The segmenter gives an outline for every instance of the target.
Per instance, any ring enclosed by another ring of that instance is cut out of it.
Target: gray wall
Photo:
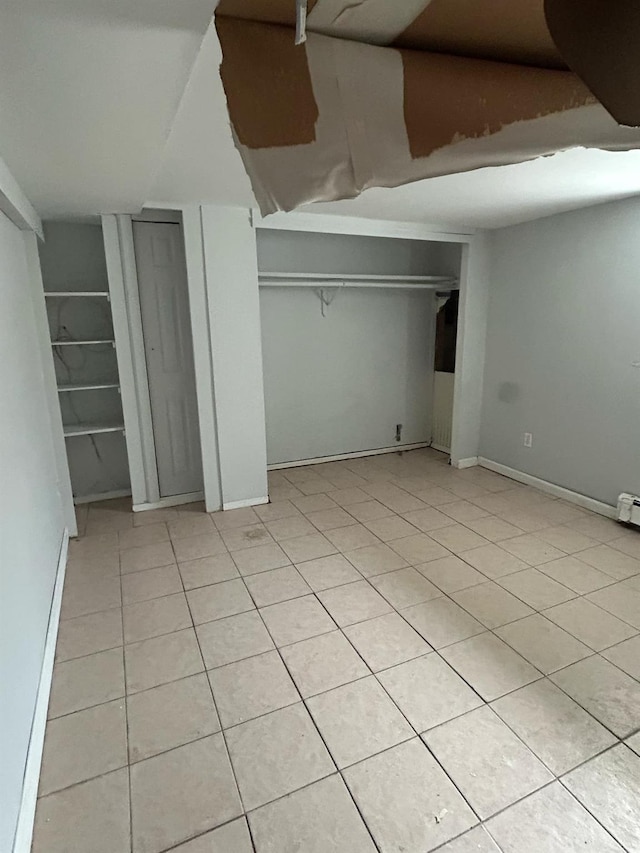
[[[621,491],[640,493],[640,369],[632,365],[640,360],[640,200],[630,200],[565,214],[494,232],[492,239],[492,262],[480,455],[612,505]],[[528,449],[523,446],[523,432],[533,433],[533,447]]]
[[[433,385],[434,295],[427,291],[346,288],[334,291],[335,298],[322,317],[320,300],[312,288],[262,288],[260,294],[267,436],[267,456],[269,464],[394,446],[396,424],[403,424],[402,444],[431,440],[431,404]],[[459,270],[459,247],[418,241],[298,232],[258,231],[258,258],[260,271],[409,275],[457,275]]]
[[[0,402],[2,406],[0,421],[0,479],[3,485],[0,495],[0,697],[0,851],[11,850],[19,810],[25,765],[42,661],[56,571],[64,526],[55,468],[53,442],[26,263],[23,235],[0,212]]]

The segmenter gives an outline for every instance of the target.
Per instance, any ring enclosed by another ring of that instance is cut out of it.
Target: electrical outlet
[[[524,446],[528,448],[532,448],[532,433],[525,432],[524,435]]]

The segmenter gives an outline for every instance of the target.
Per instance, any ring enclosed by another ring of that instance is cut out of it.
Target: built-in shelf
[[[109,291],[45,291],[45,298],[53,297],[51,298],[60,297],[101,297],[109,299]]]
[[[55,340],[51,341],[52,346],[81,346],[85,345],[108,344],[115,346],[115,341],[112,339],[96,339],[92,340],[71,340],[57,341]]]
[[[58,392],[84,391],[110,389],[116,389],[120,387],[119,382],[105,382],[101,383],[95,382],[97,383],[65,383],[58,385]]]
[[[124,432],[124,424],[120,423],[103,423],[101,424],[72,424],[64,425],[64,433],[65,437],[70,437],[96,434],[112,432]]]

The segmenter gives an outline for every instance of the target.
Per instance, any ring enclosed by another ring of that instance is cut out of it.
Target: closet
[[[39,244],[40,258],[52,351],[74,500],[78,503],[126,495],[130,492],[129,474],[117,362],[101,224],[51,221],[44,224],[45,240]]]
[[[459,287],[461,247],[456,243],[298,231],[263,229],[257,232],[268,465],[296,464],[311,460],[428,445],[432,443],[436,315],[441,300]]]

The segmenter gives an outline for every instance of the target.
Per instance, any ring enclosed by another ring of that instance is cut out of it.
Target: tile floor
[[[82,537],[70,544],[33,847],[35,853],[358,853],[471,853],[551,853],[640,851],[640,534],[480,468],[452,471],[443,455],[430,450],[278,471],[270,475],[271,505],[209,515],[198,505],[133,515],[122,500],[79,509]]]

